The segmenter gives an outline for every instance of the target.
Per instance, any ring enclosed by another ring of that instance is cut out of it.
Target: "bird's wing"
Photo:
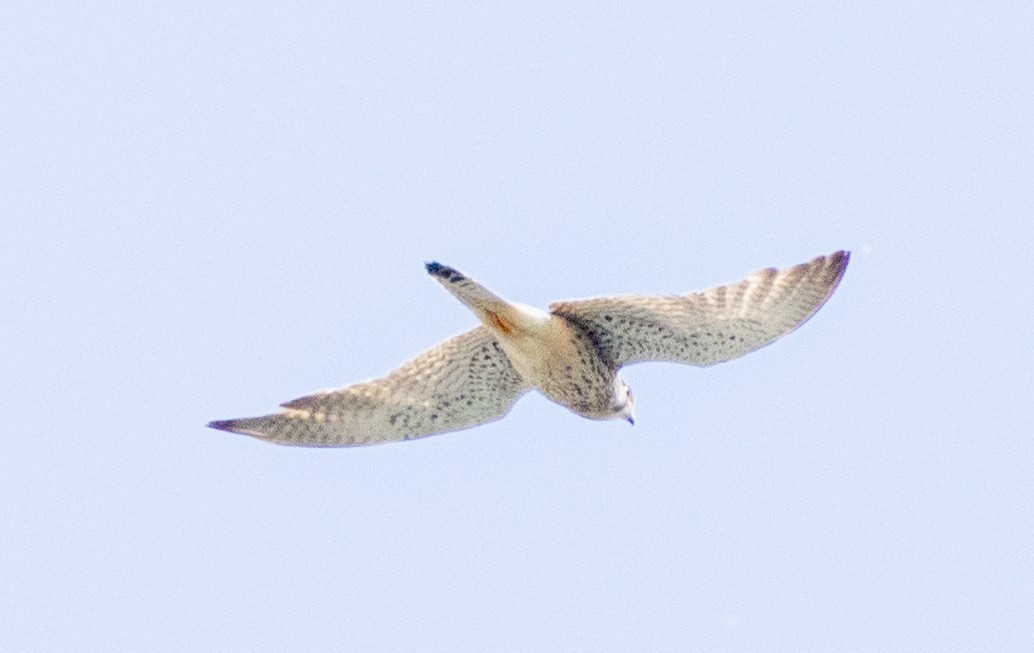
[[[834,292],[848,264],[849,252],[839,251],[781,271],[773,268],[760,270],[738,283],[719,286],[701,292],[678,296],[623,296],[553,303],[550,307],[552,312],[582,327],[596,343],[604,358],[616,367],[644,361],[670,361],[705,366],[733,359],[762,347],[797,328],[812,316]]]
[[[250,435],[281,444],[308,446],[354,446],[417,438],[466,428],[499,419],[507,413],[515,401],[529,388],[514,368],[493,335],[483,326],[447,340],[423,353],[385,377],[315,394],[284,403],[280,412],[265,416],[212,422],[209,427]]]

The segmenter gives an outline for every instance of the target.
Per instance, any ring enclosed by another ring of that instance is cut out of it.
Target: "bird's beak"
[[[635,423],[634,416],[629,415],[631,416],[628,416],[627,420],[629,424],[634,426]]]

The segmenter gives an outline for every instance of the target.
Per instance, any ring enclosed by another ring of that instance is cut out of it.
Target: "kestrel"
[[[520,396],[532,389],[581,416],[592,419],[624,419],[634,424],[633,392],[617,372],[622,366],[647,361],[671,361],[704,367],[733,359],[762,347],[787,334],[808,320],[833,294],[849,262],[849,252],[840,251],[782,270],[767,267],[739,282],[685,295],[649,296],[629,295],[552,303],[548,311],[503,299],[454,269],[432,261],[425,269],[479,318],[482,325],[445,341],[384,377],[287,401],[279,412],[265,416],[212,422],[208,426],[282,444],[308,446],[356,446],[411,439],[463,429],[502,418]]]

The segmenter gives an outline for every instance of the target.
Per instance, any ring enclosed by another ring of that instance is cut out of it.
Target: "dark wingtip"
[[[237,426],[237,420],[222,420],[220,421],[212,421],[207,424],[207,427],[228,432],[238,432],[235,427]]]
[[[831,285],[833,290],[838,286],[846,271],[850,258],[851,252],[846,250],[840,250],[829,256],[833,263],[834,277]]]
[[[445,267],[441,264],[436,261],[426,262],[425,266],[428,273],[432,275],[438,276]]]

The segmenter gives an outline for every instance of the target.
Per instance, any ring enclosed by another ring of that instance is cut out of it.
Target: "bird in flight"
[[[482,325],[436,345],[384,377],[283,402],[281,411],[265,416],[209,422],[208,426],[281,444],[305,446],[358,446],[413,439],[468,428],[502,418],[521,395],[532,389],[581,416],[596,420],[621,419],[634,423],[634,396],[618,372],[623,366],[646,361],[670,361],[704,367],[737,358],[785,336],[809,319],[833,294],[849,262],[849,252],[838,251],[786,269],[765,268],[738,282],[684,295],[627,295],[552,303],[548,311],[503,299],[453,268],[434,262],[426,264],[427,272],[473,312]]]

